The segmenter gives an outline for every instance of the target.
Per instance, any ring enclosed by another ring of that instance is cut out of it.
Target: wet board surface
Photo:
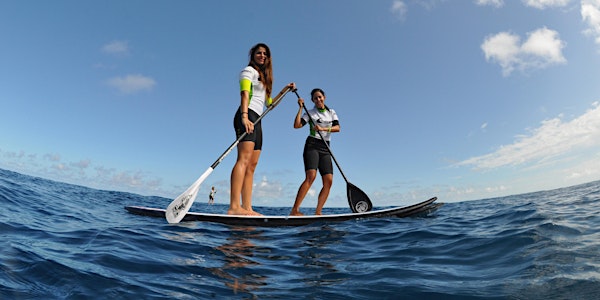
[[[213,222],[231,225],[250,226],[264,226],[268,227],[285,226],[300,226],[318,222],[336,222],[359,219],[389,217],[407,217],[429,212],[434,210],[441,206],[441,203],[433,203],[437,200],[437,196],[427,200],[410,206],[389,208],[361,213],[333,214],[329,215],[284,216],[241,216],[222,214],[203,213],[195,212],[188,212],[182,221],[194,221]],[[165,218],[165,209],[136,206],[126,206],[125,209],[133,214],[147,216]]]

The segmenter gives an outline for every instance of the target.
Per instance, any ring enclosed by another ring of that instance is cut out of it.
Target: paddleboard
[[[183,221],[199,221],[220,223],[229,225],[273,227],[282,226],[300,226],[318,222],[336,222],[359,219],[389,217],[407,217],[430,212],[438,208],[443,203],[433,203],[437,200],[437,196],[427,200],[410,206],[390,208],[359,213],[354,213],[323,215],[287,216],[243,216],[193,212],[189,212],[184,216]],[[137,206],[126,206],[125,209],[133,214],[147,216],[165,218],[165,209],[153,208]]]

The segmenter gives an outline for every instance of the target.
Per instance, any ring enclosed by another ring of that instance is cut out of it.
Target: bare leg
[[[317,215],[321,215],[322,213],[322,209],[328,197],[332,184],[333,178],[333,174],[327,174],[323,176],[322,175],[323,187],[320,192],[318,198],[318,202],[315,213]]]
[[[254,150],[254,142],[240,142],[237,147],[238,153],[237,160],[232,170],[230,180],[231,182],[230,207],[227,214],[234,215],[247,215],[251,213],[240,206],[240,196],[242,193],[242,187],[244,182],[244,178]]]
[[[294,205],[290,214],[291,215],[303,215],[299,210],[300,207],[302,202],[309,190],[316,177],[316,173],[317,171],[313,169],[314,170],[307,170],[306,173],[305,179],[300,186],[298,191],[297,194]]]
[[[262,215],[254,211],[252,207],[253,176],[261,153],[261,150],[253,150],[248,166],[247,166],[245,174],[241,192],[242,196],[242,208],[249,212],[252,215]]]

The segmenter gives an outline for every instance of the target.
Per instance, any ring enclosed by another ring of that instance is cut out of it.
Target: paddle
[[[235,142],[231,144],[223,154],[198,178],[188,189],[172,201],[167,208],[165,213],[167,221],[170,223],[176,223],[180,222],[189,210],[195,200],[201,184],[212,172],[220,163],[239,143],[247,134],[245,131],[243,134],[239,136]],[[267,108],[254,123],[255,125],[263,118],[282,100],[285,95],[289,92],[290,88],[286,86],[274,99],[272,105]]]
[[[328,151],[333,159],[336,165],[347,184],[347,194],[348,202],[352,211],[355,213],[366,212],[370,211],[372,208],[372,204],[366,193],[365,193],[357,187],[348,181],[335,157],[334,156],[329,145],[325,141],[320,131],[317,131],[319,135],[324,142],[327,147]],[[310,115],[305,105],[303,105],[304,109],[310,120],[314,124],[316,124]],[[294,92],[299,99],[300,97],[295,89]]]

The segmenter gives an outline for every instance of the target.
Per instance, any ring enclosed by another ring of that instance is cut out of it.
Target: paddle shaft
[[[329,145],[325,140],[323,136],[320,131],[315,130],[319,135],[326,146],[338,169],[346,182],[347,183],[349,183],[339,164],[337,160],[333,154],[331,149]],[[311,122],[315,125],[317,125],[316,124],[312,118],[305,105],[302,105]],[[298,98],[300,98],[299,93],[298,95],[297,90],[292,91],[295,93]]]
[[[248,133],[244,132],[229,147],[189,188],[170,203],[166,210],[165,215],[166,218],[169,223],[176,223],[180,222],[191,207],[196,197],[202,183],[212,172],[217,166],[240,142]],[[263,119],[283,98],[289,91],[290,87],[285,87],[275,98],[271,106],[268,107],[259,117],[254,123],[254,126]]]

